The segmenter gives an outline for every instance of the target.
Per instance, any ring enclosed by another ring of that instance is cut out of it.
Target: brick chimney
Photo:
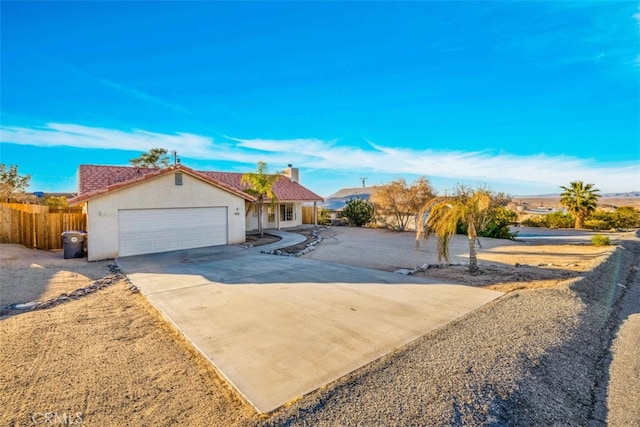
[[[286,176],[294,182],[299,183],[299,169],[297,168],[293,168],[291,163],[287,165],[289,166],[282,171],[282,175]]]

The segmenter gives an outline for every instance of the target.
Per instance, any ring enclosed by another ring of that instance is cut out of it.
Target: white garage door
[[[127,256],[141,254],[162,252],[192,248],[227,244],[227,207],[206,207],[204,208],[149,209],[133,210],[119,210],[119,256]]]

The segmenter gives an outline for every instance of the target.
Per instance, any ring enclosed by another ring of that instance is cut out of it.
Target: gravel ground
[[[267,425],[303,425],[324,426],[347,425],[560,425],[567,426],[602,425],[608,420],[610,425],[640,425],[640,390],[637,386],[639,364],[637,356],[639,349],[637,337],[626,337],[638,329],[624,330],[609,354],[611,340],[618,331],[619,317],[628,310],[636,317],[632,327],[638,328],[637,313],[640,305],[638,263],[640,256],[640,242],[625,242],[605,261],[581,279],[575,279],[556,289],[541,289],[516,291],[435,332],[422,337],[407,347],[383,358],[290,406],[263,423]],[[598,411],[598,388],[606,388],[609,383],[611,388],[604,411]],[[619,375],[631,375],[631,382]]]
[[[142,296],[129,293],[123,282],[72,302],[47,309],[0,317],[0,340],[4,352],[0,362],[0,425],[33,425],[33,415],[53,411],[60,414],[82,412],[83,425],[292,426],[519,425],[640,426],[640,240],[623,241],[611,254],[558,246],[546,253],[541,246],[516,248],[485,242],[484,257],[506,256],[500,268],[513,268],[512,250],[524,258],[516,262],[529,263],[529,258],[547,261],[559,259],[575,264],[578,275],[546,288],[516,290],[456,321],[267,416],[259,416],[239,400],[180,335],[160,319]],[[61,291],[68,291],[103,274],[107,265],[92,263],[77,265],[52,259],[50,255],[4,245],[0,249],[2,272],[0,291],[10,290],[8,302],[25,301],[34,294],[42,298]],[[370,232],[359,247],[354,245],[341,252],[337,244],[322,246],[308,255],[318,256],[325,251],[345,262],[371,263],[383,256],[386,268],[409,266],[425,254],[401,250],[413,241],[409,233],[383,250]],[[498,259],[486,259],[494,265]]]

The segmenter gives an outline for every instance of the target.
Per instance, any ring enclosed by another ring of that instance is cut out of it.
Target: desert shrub
[[[551,228],[573,228],[575,223],[575,219],[573,215],[559,211],[550,213],[544,216],[544,222],[546,227]]]
[[[478,236],[505,239],[513,239],[516,235],[510,232],[509,226],[515,223],[517,219],[517,214],[504,206],[499,206],[491,209],[487,216],[486,223],[482,228],[483,229],[477,231]],[[467,225],[459,222],[456,229],[456,233],[466,235],[467,233]]]
[[[52,208],[64,208],[69,206],[67,198],[63,196],[50,196],[44,199],[44,204]]]
[[[510,231],[509,226],[514,224],[517,219],[517,214],[508,208],[500,206],[494,209],[491,213],[490,219],[481,234],[481,236],[488,237],[506,239],[513,239],[516,235]]]
[[[348,200],[342,212],[342,217],[346,218],[351,226],[361,227],[371,222],[374,218],[374,206],[367,200],[365,200],[358,198]]]
[[[546,215],[538,215],[527,218],[521,221],[521,226],[532,227],[559,228],[571,228],[574,226],[575,220],[571,214],[564,213],[560,211],[556,211]]]
[[[608,236],[606,236],[599,234],[597,234],[592,237],[591,241],[593,245],[598,246],[606,246],[610,245],[610,240]]]
[[[614,227],[619,228],[629,228],[640,227],[640,211],[634,208],[629,206],[620,207],[615,210],[612,215],[614,220]]]
[[[330,225],[331,223],[331,213],[328,209],[320,208],[318,211],[318,224],[323,225]]]
[[[382,216],[376,220],[376,223],[383,227],[396,231],[402,231],[406,230],[410,222],[416,218],[421,208],[430,200],[434,197],[434,192],[427,178],[425,177],[420,177],[408,185],[404,178],[399,178],[394,180],[387,184],[374,186],[369,200],[374,206],[376,212]]]
[[[613,228],[608,221],[607,221],[600,219],[588,219],[584,221],[584,226],[586,229],[597,230],[608,230],[612,228]]]
[[[539,216],[533,216],[526,218],[521,221],[521,225],[527,227],[546,227],[546,223],[541,215],[537,215]]]
[[[608,230],[615,227],[615,219],[613,213],[598,209],[587,217],[584,222],[584,227],[588,229]]]
[[[639,211],[632,207],[621,207],[612,212],[602,210],[598,210],[593,213],[585,220],[584,224],[585,228],[597,230],[607,230],[617,228],[631,228],[640,226],[640,211]]]

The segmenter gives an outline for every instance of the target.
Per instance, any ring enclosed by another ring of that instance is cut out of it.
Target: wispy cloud
[[[50,70],[61,70],[65,73],[91,83],[95,85],[99,85],[138,100],[146,102],[146,103],[168,108],[176,112],[192,115],[193,113],[180,105],[170,102],[137,89],[123,85],[107,78],[103,78],[89,73],[77,66],[70,63],[54,59],[37,51],[29,50],[26,53],[44,62],[49,66]]]
[[[295,162],[309,168],[333,170],[360,170],[399,175],[407,174],[486,182],[534,185],[552,187],[556,188],[573,180],[583,180],[596,183],[604,191],[636,191],[640,180],[640,166],[636,163],[620,163],[603,165],[591,160],[560,156],[549,156],[542,154],[531,156],[520,156],[481,151],[477,152],[423,150],[390,147],[371,143],[371,150],[365,150],[355,147],[337,146],[332,142],[324,142],[316,140],[288,140],[284,141],[253,139],[248,140],[236,139],[240,146],[251,147],[268,153],[275,159],[288,159],[292,149],[300,159]]]
[[[4,126],[0,128],[0,141],[10,143],[43,146],[66,146],[89,148],[146,151],[157,146],[178,151],[183,159],[229,161],[253,165],[258,161],[265,161],[273,166],[285,163],[293,163],[307,169],[345,172],[352,171],[392,174],[396,176],[409,175],[422,175],[487,183],[507,183],[513,186],[521,185],[554,188],[574,180],[582,180],[595,183],[602,191],[637,191],[640,180],[640,167],[637,162],[625,162],[602,164],[592,160],[561,156],[536,155],[526,156],[480,151],[475,152],[422,150],[387,146],[370,142],[366,148],[343,145],[338,145],[337,141],[326,141],[318,139],[249,139],[226,137],[221,142],[206,136],[184,133],[166,134],[139,130],[125,131],[68,124],[52,123],[40,128],[29,128]]]
[[[552,68],[596,63],[600,65],[606,65],[615,69],[619,66],[626,70],[637,54],[637,28],[633,28],[634,23],[640,25],[640,11],[630,14],[630,2],[589,1],[591,2],[540,2],[525,11],[531,15],[531,19],[526,26],[527,32],[517,27],[523,24],[520,20],[508,20],[493,27],[501,36],[497,48],[506,51],[542,68]]]
[[[139,90],[124,86],[107,79],[100,79],[99,82],[103,85],[138,99],[171,109],[177,112],[188,114],[192,114],[190,111],[176,104],[165,101],[157,97],[148,94]]]

